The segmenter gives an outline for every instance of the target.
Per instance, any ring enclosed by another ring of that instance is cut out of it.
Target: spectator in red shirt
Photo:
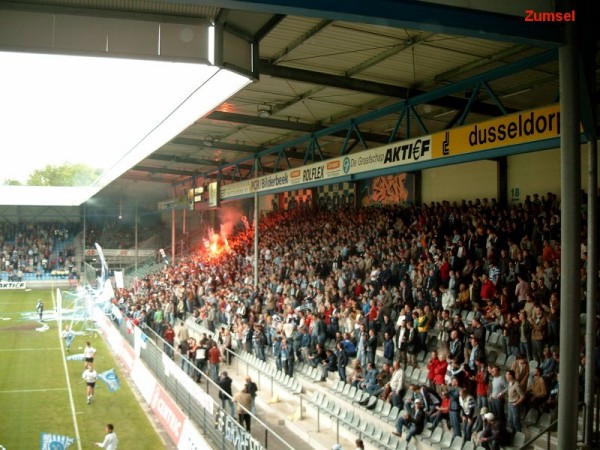
[[[212,342],[212,346],[208,352],[208,361],[210,364],[211,377],[213,381],[218,382],[219,369],[219,365],[222,359],[221,354],[216,342]]]
[[[164,346],[165,353],[173,360],[174,352],[173,350],[174,346],[175,333],[171,324],[167,322],[167,327],[163,333],[163,337],[166,342]]]
[[[486,273],[483,273],[481,279],[482,283],[480,291],[480,298],[485,301],[489,299],[493,299],[494,295],[495,287],[491,281]]]

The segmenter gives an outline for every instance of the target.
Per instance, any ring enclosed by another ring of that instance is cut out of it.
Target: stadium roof
[[[134,182],[161,182],[167,198],[176,186],[202,183],[218,178],[226,182],[250,176],[254,169],[251,159],[273,147],[297,138],[381,109],[398,102],[442,89],[467,79],[477,80],[480,74],[498,72],[497,78],[412,107],[398,128],[399,114],[377,117],[360,126],[360,135],[337,132],[319,138],[317,156],[326,159],[340,155],[342,147],[354,152],[427,131],[434,132],[452,127],[465,112],[465,123],[479,122],[507,112],[525,110],[556,102],[559,84],[557,56],[536,64],[527,62],[557,47],[560,41],[559,28],[553,24],[526,24],[523,16],[528,2],[497,2],[496,11],[446,6],[464,3],[447,1],[421,2],[376,0],[369,2],[216,1],[118,1],[114,0],[72,1],[33,0],[18,2],[0,2],[0,19],[5,8],[58,13],[172,22],[206,20],[252,43],[258,48],[259,65],[251,69],[255,81],[195,120],[192,124],[145,157],[130,165],[112,185],[123,193]],[[285,147],[286,164],[293,167],[307,163],[308,144]],[[261,169],[265,174],[281,167],[279,153],[262,157]],[[28,126],[32,133],[43,130],[43,118],[33,116]],[[554,2],[531,0],[530,5],[551,10]]]

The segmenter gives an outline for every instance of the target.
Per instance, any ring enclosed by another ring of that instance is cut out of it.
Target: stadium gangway
[[[276,439],[279,445],[284,448],[290,450],[295,450],[295,447],[291,446],[286,440],[266,423],[254,414],[250,412],[254,431],[258,425],[264,429],[264,435],[263,442],[259,442],[267,449],[270,436]],[[176,350],[151,328],[143,324],[142,332],[149,337],[149,341],[155,344],[157,350],[162,353],[167,354],[164,349],[169,347],[175,356]],[[210,374],[204,373],[192,364],[187,364],[195,375],[188,375],[193,377],[199,373],[206,384],[206,389],[202,388],[208,394],[212,396],[215,393],[223,392],[229,398],[233,398],[228,395],[211,379]],[[165,374],[156,371],[152,365],[147,364],[148,367],[154,374],[168,392],[173,393],[163,378]],[[228,411],[228,408],[220,408],[220,400],[218,403],[213,396],[213,401],[216,406],[215,410],[222,410],[226,415],[231,416]],[[177,394],[174,399],[184,410],[186,406],[189,412],[189,405],[183,405],[178,400]],[[122,325],[119,329],[123,336],[128,334],[127,330]],[[185,389],[185,386],[178,385],[175,389],[175,392]],[[201,423],[195,422],[204,429],[206,429]],[[237,422],[236,418],[232,417],[233,421]],[[206,333],[209,335],[214,333]],[[255,438],[256,434],[252,434]]]

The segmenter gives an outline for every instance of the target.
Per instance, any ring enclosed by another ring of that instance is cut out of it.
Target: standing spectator
[[[265,347],[267,343],[267,339],[264,332],[263,327],[257,324],[254,328],[254,331],[252,339],[253,340],[252,344],[256,354],[257,359],[264,361],[266,360],[265,353]]]
[[[522,391],[526,392],[529,381],[530,375],[529,365],[524,355],[519,355],[515,361],[510,368],[515,372],[515,377],[520,386]]]
[[[237,393],[234,397],[234,401],[237,410],[239,423],[245,426],[246,431],[251,432],[251,417],[250,410],[252,403],[252,397],[248,390],[247,385],[245,385],[240,392]]]
[[[491,381],[490,402],[489,408],[496,418],[504,422],[503,418],[505,417],[504,413],[506,392],[507,392],[508,385],[505,379],[500,374],[500,368],[496,365],[492,365],[490,368]]]
[[[165,341],[164,349],[166,354],[173,360],[174,354],[173,347],[174,349],[175,332],[171,324],[172,323],[167,322],[167,326],[163,333],[163,337]]]
[[[407,349],[407,365],[417,368],[416,356],[419,350],[418,335],[415,329],[412,320],[407,323],[408,332]]]
[[[232,386],[232,379],[227,375],[229,374],[225,371],[220,374],[218,384],[221,390],[219,393],[219,397],[221,400],[221,405],[222,409],[226,409],[226,403],[228,403],[230,407],[231,416],[235,416],[235,410],[233,401]]]
[[[403,367],[406,367],[407,361],[407,356],[408,338],[409,332],[408,328],[406,324],[406,320],[402,319],[398,328],[397,333],[397,337],[398,359],[400,363]]]
[[[219,365],[222,359],[221,354],[216,343],[213,341],[211,341],[211,346],[208,351],[208,361],[210,365],[211,378],[216,382],[218,382]]]
[[[188,365],[187,366],[187,374],[192,377],[195,375],[196,380],[198,377],[195,370],[194,370],[196,358],[196,351],[198,346],[196,339],[190,337],[189,342],[187,356]]]
[[[346,383],[346,367],[348,363],[348,355],[343,345],[342,340],[336,344],[337,348],[336,356],[337,356],[338,373],[340,380],[344,383]]]
[[[220,330],[218,341],[221,348],[220,351],[225,357],[226,364],[229,365],[231,364],[232,354],[232,334],[230,330],[226,326],[222,326]]]
[[[479,358],[476,362],[477,362],[477,371],[475,375],[470,379],[475,382],[476,386],[475,390],[477,407],[480,409],[489,407],[488,397],[489,385],[489,381],[490,375],[483,358]]]
[[[103,448],[109,450],[117,450],[118,442],[118,438],[115,432],[114,433],[114,428],[113,424],[107,424],[105,428],[106,433],[103,442],[98,442],[94,444],[98,447]]]
[[[427,351],[427,342],[428,332],[430,327],[430,323],[429,316],[425,314],[422,309],[418,308],[417,313],[416,325],[418,333],[418,347],[417,351]]]
[[[276,370],[278,371],[283,370],[282,357],[282,337],[281,335],[277,335],[274,340],[273,344],[272,345],[272,349],[273,355],[275,359]]]
[[[294,359],[294,354],[292,349],[287,339],[288,338],[283,338],[281,344],[281,355],[282,365],[283,369],[288,376],[291,377],[293,376],[294,364],[295,360]]]
[[[180,340],[178,348],[181,357],[180,364],[181,369],[186,373],[189,373],[189,366],[188,368],[189,363],[188,359],[189,345],[189,338],[185,340]]]
[[[449,352],[449,358],[456,361],[460,364],[464,363],[465,357],[464,344],[460,337],[460,333],[457,329],[453,329],[450,333]]]
[[[526,398],[518,382],[515,377],[515,372],[512,370],[507,370],[505,376],[508,383],[507,395],[508,401],[508,419],[507,426],[511,428],[513,433],[522,431],[521,421],[520,417],[521,413],[521,405],[525,400]]]
[[[438,394],[444,390],[446,386],[446,375],[448,367],[448,363],[446,357],[439,356],[437,361],[439,361],[434,370],[433,385],[435,389]]]
[[[87,403],[88,405],[92,402],[94,394],[95,386],[97,379],[98,374],[94,369],[92,363],[88,363],[86,370],[82,373],[82,378],[86,383],[86,389]]]
[[[460,393],[460,398],[459,400],[462,412],[463,430],[462,436],[465,442],[469,441],[471,439],[471,435],[475,419],[475,413],[476,405],[475,401],[473,397],[469,392],[468,388],[462,387]]]
[[[207,359],[207,349],[206,345],[207,343],[207,339],[201,339],[198,344],[196,348],[195,355],[195,363],[197,370],[196,372],[197,376],[196,381],[200,382],[203,373],[206,373]]]
[[[531,338],[532,356],[538,363],[538,364],[542,362],[543,354],[543,350],[546,340],[548,323],[541,306],[538,305],[534,307],[533,316],[530,320],[531,330]]]
[[[190,336],[187,328],[184,322],[182,322],[177,331],[177,338],[180,343],[184,341],[188,341]]]
[[[375,356],[378,345],[378,341],[376,332],[376,328],[370,328],[368,333],[369,333],[366,347],[367,363],[375,363]]]
[[[519,353],[520,339],[520,325],[519,318],[518,314],[514,313],[508,313],[507,316],[503,334],[506,340],[507,346],[507,354],[511,355],[516,357]]]
[[[453,432],[453,438],[461,436],[461,429],[460,425],[461,419],[460,392],[461,391],[459,379],[456,377],[452,377],[448,391],[448,397],[450,398],[449,415],[450,426]]]
[[[393,340],[392,335],[385,331],[384,336],[383,355],[384,361],[391,365],[394,359],[395,345]]]
[[[526,311],[522,310],[519,314],[520,325],[519,330],[519,353],[526,355],[528,361],[532,359],[531,356],[531,338],[532,334],[531,325],[528,319],[528,315]],[[502,420],[502,418],[496,414],[495,415],[498,420]]]
[[[255,401],[257,395],[258,387],[255,382],[253,382],[250,376],[246,376],[245,381],[245,387],[248,393],[250,394],[251,398],[251,404],[249,410],[250,410],[252,414],[256,414],[256,410]]]

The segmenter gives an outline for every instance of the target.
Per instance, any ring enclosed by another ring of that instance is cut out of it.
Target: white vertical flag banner
[[[117,288],[119,289],[123,289],[124,287],[124,283],[123,272],[121,271],[116,271],[115,269],[114,273],[115,283]]]

